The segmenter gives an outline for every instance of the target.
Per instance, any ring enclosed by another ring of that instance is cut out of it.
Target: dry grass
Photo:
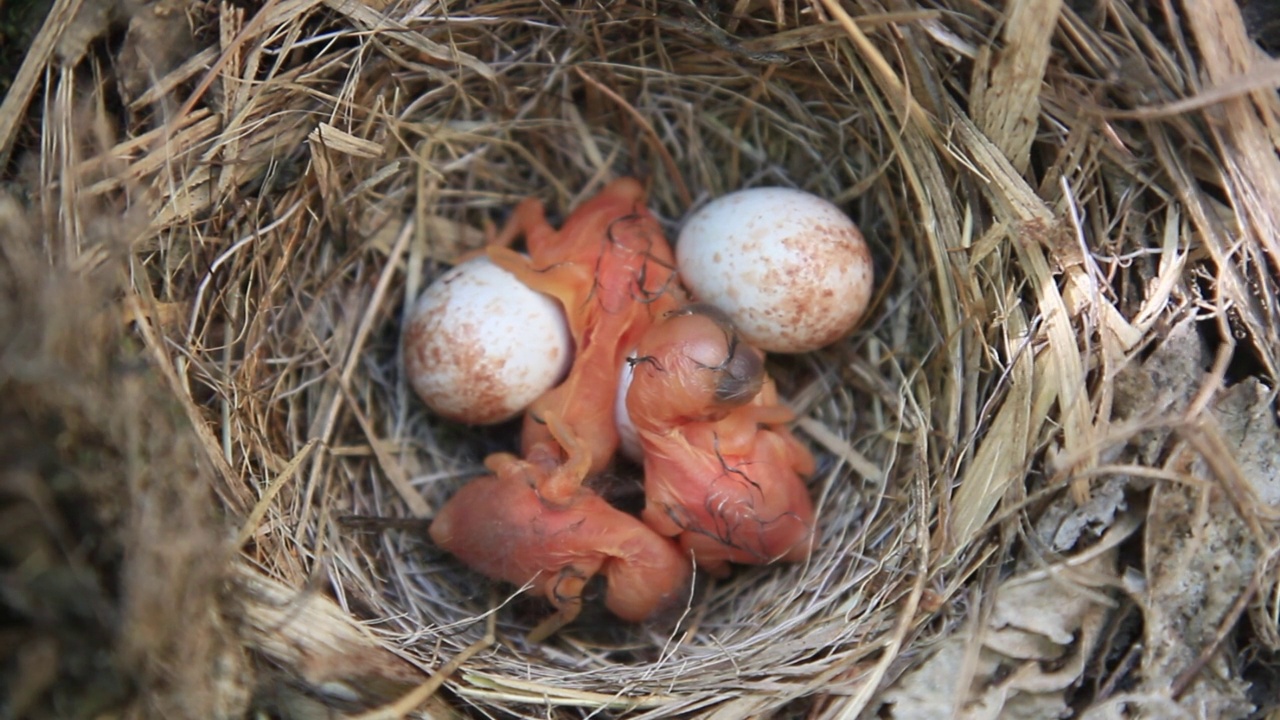
[[[1280,66],[1256,47],[1233,0],[1180,3],[1021,1],[1004,8],[969,2],[740,2],[723,14],[689,3],[380,3],[375,0],[272,0],[251,11],[234,4],[118,4],[129,30],[59,0],[0,113],[0,152],[14,151],[5,172],[43,242],[36,253],[73,280],[108,268],[120,281],[88,295],[118,311],[151,389],[182,409],[164,425],[200,462],[151,448],[130,472],[185,473],[181,493],[214,493],[226,528],[210,551],[224,585],[216,627],[265,671],[254,687],[220,684],[225,713],[251,704],[284,715],[382,705],[439,716],[835,717],[1046,716],[1069,709],[1106,716],[1245,716],[1267,697],[1278,649],[1276,380],[1280,375],[1280,100]],[[429,545],[424,522],[493,449],[511,447],[514,430],[457,428],[432,417],[407,390],[399,366],[396,329],[418,291],[522,197],[536,194],[561,214],[622,173],[647,179],[653,208],[673,232],[691,207],[736,187],[796,185],[847,207],[872,242],[882,286],[868,320],[848,341],[810,356],[776,361],[780,380],[821,460],[812,484],[824,537],[808,565],[743,569],[726,582],[698,584],[683,616],[628,629],[591,617],[541,646],[521,640],[544,608],[480,579]],[[178,549],[202,522],[159,523],[143,489],[121,489],[141,509],[118,533]],[[181,574],[160,564],[152,576],[120,575],[126,588],[191,588]],[[0,386],[9,402],[18,367],[6,359]],[[5,250],[11,274],[42,277]],[[49,351],[32,345],[9,353],[28,363]],[[105,31],[121,44],[89,42]]]

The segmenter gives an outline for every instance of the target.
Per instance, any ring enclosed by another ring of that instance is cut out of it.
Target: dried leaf
[[[931,658],[906,675],[884,694],[885,703],[893,707],[887,716],[897,720],[949,717],[969,720],[1066,717],[1069,710],[1064,693],[1081,678],[1112,603],[1105,597],[1104,589],[1115,582],[1116,546],[1136,528],[1136,518],[1131,518],[1110,534],[1100,549],[1005,581],[996,589],[997,597],[987,626],[972,637],[960,632],[947,638]]]
[[[1143,603],[1144,618],[1143,691],[1158,696],[1171,694],[1173,681],[1189,669],[1215,637],[1229,610],[1248,585],[1258,560],[1258,548],[1251,542],[1247,530],[1225,498],[1209,482],[1200,486],[1167,483],[1157,487],[1153,494],[1146,528],[1147,590]],[[1178,702],[1199,717],[1241,717],[1254,709],[1246,694],[1248,686],[1222,652],[1213,656]],[[1171,461],[1198,476],[1205,477],[1199,461],[1183,451]]]
[[[1254,378],[1249,378],[1234,385],[1221,394],[1214,404],[1213,411],[1224,439],[1234,451],[1234,456],[1241,469],[1243,478],[1257,498],[1274,510],[1280,510],[1280,426],[1275,408],[1276,392]]]
[[[1231,447],[1239,478],[1220,477],[1195,445],[1179,442],[1169,449],[1179,427],[1205,381],[1210,357],[1191,317],[1176,323],[1146,360],[1122,371],[1117,377],[1114,409],[1118,418],[1151,425],[1130,444],[1137,463],[1162,466],[1169,473],[1185,480],[1159,482],[1152,491],[1144,537],[1146,565],[1145,591],[1139,598],[1144,618],[1141,692],[1155,698],[1164,698],[1201,717],[1236,717],[1251,711],[1244,682],[1224,652],[1215,652],[1181,696],[1174,699],[1174,681],[1191,671],[1223,638],[1224,623],[1233,623],[1232,609],[1258,573],[1262,549],[1231,495],[1238,492],[1276,498],[1276,466],[1280,451],[1280,434],[1271,416],[1266,392],[1254,379],[1246,380],[1218,395],[1206,410],[1206,425]]]
[[[1125,491],[1131,481],[1128,476],[1113,476],[1094,486],[1089,499],[1083,504],[1078,504],[1068,496],[1059,496],[1036,521],[1036,529],[1041,541],[1053,552],[1065,552],[1075,548],[1082,538],[1095,539],[1114,523],[1119,513],[1129,508]]]

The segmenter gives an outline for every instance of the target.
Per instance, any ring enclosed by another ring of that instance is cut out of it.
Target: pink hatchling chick
[[[815,471],[813,456],[782,424],[794,418],[792,412],[779,403],[775,386],[763,368],[763,353],[741,340],[724,314],[708,305],[692,305],[669,314],[647,333],[634,353],[634,375],[627,397],[627,408],[644,450],[646,506],[641,517],[661,535],[676,537],[699,566],[718,576],[726,574],[730,562],[754,564],[806,560],[815,541],[814,509],[803,479]]]
[[[528,286],[561,301],[575,345],[575,359],[566,379],[535,402],[526,413],[522,437],[522,456],[531,462],[525,470],[544,473],[537,479],[538,493],[551,504],[571,502],[584,478],[609,466],[620,441],[613,411],[619,371],[627,353],[656,319],[680,304],[684,296],[676,281],[674,255],[658,223],[646,207],[645,190],[637,180],[625,178],[614,181],[573,211],[558,231],[547,223],[542,204],[532,197],[519,204],[508,224],[488,247],[489,258]],[[528,258],[508,248],[519,235],[525,237]]]
[[[530,641],[540,641],[577,617],[582,607],[582,589],[591,578],[601,572],[607,580],[606,607],[625,621],[638,622],[683,600],[691,578],[692,564],[673,541],[656,533],[638,519],[616,509],[584,486],[563,506],[552,507],[541,500],[524,470],[528,465],[509,455],[495,454],[485,462],[494,474],[471,480],[447,502],[428,530],[435,543],[484,575],[520,586],[531,583],[533,592],[545,597],[557,611],[529,634]]]

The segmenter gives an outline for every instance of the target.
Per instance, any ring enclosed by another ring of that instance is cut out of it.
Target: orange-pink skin
[[[656,319],[684,300],[676,279],[674,255],[656,219],[647,211],[645,191],[637,180],[626,178],[615,181],[573,211],[558,232],[547,223],[541,202],[530,198],[518,205],[508,225],[494,238],[487,251],[490,259],[530,287],[558,299],[564,307],[575,346],[575,359],[566,379],[535,402],[527,411],[521,440],[526,472],[543,474],[536,481],[538,492],[549,504],[571,503],[584,478],[608,467],[619,444],[613,405],[622,361]],[[507,247],[519,236],[525,237],[528,259]]]
[[[599,572],[607,579],[606,607],[622,619],[636,623],[683,599],[692,573],[691,563],[672,540],[659,535],[637,519],[616,509],[584,486],[564,507],[553,507],[542,501],[523,469],[527,464],[510,455],[494,454],[485,463],[494,474],[471,480],[444,505],[429,528],[430,536],[439,545],[482,574],[521,586],[530,584],[534,593],[545,596],[558,611],[531,634],[530,640],[539,641],[579,615],[583,586]]]
[[[806,560],[816,539],[814,510],[804,479],[816,470],[812,455],[782,424],[794,419],[791,411],[780,404],[774,384],[764,371],[762,353],[738,340],[727,320],[695,310],[676,313],[653,327],[636,349],[635,373],[627,397],[628,410],[644,450],[646,505],[641,518],[661,535],[676,537],[700,568],[720,577],[728,573],[730,563],[758,564]]]

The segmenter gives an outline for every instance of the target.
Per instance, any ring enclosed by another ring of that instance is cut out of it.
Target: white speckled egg
[[[870,252],[858,227],[834,203],[795,189],[765,187],[742,190],[718,198],[689,216],[679,235],[676,252],[680,276],[694,297],[723,309],[751,343],[769,352],[801,353],[828,345],[848,333],[863,315],[871,296],[874,278]]]
[[[446,418],[471,424],[492,424],[513,418],[558,383],[565,374],[572,359],[573,343],[563,310],[557,300],[534,291],[481,255],[458,265],[437,278],[418,299],[404,331],[404,360],[409,383],[430,408]]]

